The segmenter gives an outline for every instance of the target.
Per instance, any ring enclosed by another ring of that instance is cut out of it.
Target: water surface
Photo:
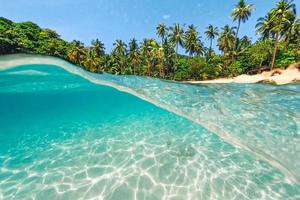
[[[237,84],[215,85],[188,85],[141,77],[127,76],[96,75],[88,73],[68,64],[68,68],[56,65],[42,64],[12,65],[6,60],[0,63],[0,125],[0,199],[162,199],[300,199],[299,168],[299,131],[300,85],[279,86]]]

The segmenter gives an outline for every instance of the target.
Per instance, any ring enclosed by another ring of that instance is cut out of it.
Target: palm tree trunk
[[[240,27],[240,22],[242,21],[238,20],[238,25],[236,34],[235,38],[236,36],[235,41],[235,50],[237,50],[238,46],[238,35]]]
[[[178,43],[176,46],[176,61],[175,65],[177,66],[173,67],[173,71],[172,69],[173,73],[173,80],[175,80],[175,70],[176,72],[175,67],[177,68],[178,56]]]
[[[212,38],[211,38],[209,52],[209,57],[211,57],[212,45]]]
[[[276,56],[278,48],[278,42],[279,36],[279,32],[276,32],[275,37],[274,51],[273,54],[271,66],[271,70],[274,68]]]
[[[261,73],[262,71],[262,65],[263,61],[261,61],[259,66],[259,70],[258,73]]]

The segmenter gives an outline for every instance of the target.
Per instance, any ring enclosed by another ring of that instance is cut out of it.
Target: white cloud
[[[172,16],[167,14],[165,15],[163,15],[163,19],[167,20],[168,19]]]

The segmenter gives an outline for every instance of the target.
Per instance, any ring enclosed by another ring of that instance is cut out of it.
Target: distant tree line
[[[23,53],[47,55],[59,57],[78,65],[89,71],[99,73],[105,71],[112,74],[143,75],[167,79],[184,80],[201,80],[235,76],[244,73],[256,73],[265,68],[285,67],[300,60],[300,20],[296,13],[296,7],[293,1],[281,0],[263,17],[257,20],[256,31],[261,38],[253,43],[249,37],[245,36],[240,37],[239,32],[245,22],[249,19],[254,8],[252,4],[247,4],[244,0],[240,0],[234,8],[231,15],[237,26],[233,27],[226,25],[220,29],[212,25],[208,26],[205,31],[206,38],[209,42],[209,47],[204,46],[197,28],[193,25],[183,26],[176,24],[169,27],[162,23],[157,26],[156,31],[160,41],[148,38],[140,42],[133,38],[128,44],[121,40],[115,40],[111,53],[106,53],[104,45],[99,39],[93,40],[90,46],[86,46],[81,42],[76,40],[69,42],[62,39],[56,31],[49,29],[44,29],[31,22],[15,23],[8,19],[0,17],[0,55],[18,53]],[[217,40],[217,45],[222,54],[217,54],[212,48],[213,40]],[[186,55],[178,54],[179,46],[185,50]]]

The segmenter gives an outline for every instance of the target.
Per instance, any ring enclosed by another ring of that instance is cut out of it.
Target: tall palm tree
[[[294,16],[296,16],[296,7],[292,0],[288,1],[286,0],[282,0],[277,3],[276,7],[271,10],[272,19],[273,23],[272,31],[274,31],[275,38],[273,55],[272,59],[271,68],[272,70],[274,66],[278,48],[279,37],[285,36],[284,35],[289,24],[290,19]]]
[[[94,40],[90,43],[92,43],[92,50],[96,53],[96,57],[100,57],[104,55],[105,53],[105,48],[103,43],[98,39],[97,39],[95,40]]]
[[[140,62],[140,57],[138,49],[139,49],[137,41],[135,38],[134,38],[130,40],[129,45],[129,59],[131,63],[133,70],[133,74],[135,75],[136,73],[136,69]]]
[[[224,54],[229,52],[230,51],[234,50],[235,46],[235,32],[233,27],[229,27],[229,25],[227,25],[223,27],[218,39],[218,45],[220,50],[224,52]]]
[[[145,62],[147,69],[147,75],[150,76],[151,76],[154,64],[155,64],[154,59],[155,61],[155,56],[159,47],[158,43],[155,40],[151,39],[144,39],[141,45],[141,53]]]
[[[167,41],[166,40],[163,44],[163,47],[165,59],[165,64],[164,69],[165,67],[165,71],[164,78],[166,75],[170,78],[171,78],[171,74],[173,74],[173,79],[176,69],[176,54],[172,45],[172,44]]]
[[[261,39],[264,40],[269,39],[274,37],[274,34],[272,30],[273,24],[272,17],[271,13],[269,13],[264,17],[262,17],[257,20],[258,23],[257,23],[255,27],[256,27],[257,31],[255,32],[260,35],[261,35]]]
[[[137,70],[137,68],[140,62],[141,62],[140,60],[140,56],[138,51],[134,51],[130,53],[129,56],[130,61],[133,69],[132,68],[133,72],[133,75],[135,75]]]
[[[165,69],[166,61],[164,49],[163,47],[159,47],[159,48],[156,53],[157,58],[158,60],[159,76],[160,78],[164,78],[165,76]]]
[[[210,24],[206,29],[207,29],[206,32],[205,30],[206,38],[210,40],[209,55],[211,55],[212,45],[212,43],[215,37],[218,36],[218,28],[213,26],[213,25]]]
[[[176,55],[178,55],[178,50],[179,44],[182,48],[184,45],[184,31],[182,27],[178,24],[174,24],[170,29],[171,32],[169,36],[170,38],[170,42],[174,44],[176,47]]]
[[[238,21],[237,32],[236,30],[235,41],[235,49],[237,48],[238,44],[238,35],[241,23],[241,22],[245,23],[249,18],[251,16],[251,12],[252,12],[254,8],[252,4],[248,4],[244,1],[246,0],[240,0],[233,10],[233,12],[231,14],[232,18],[233,16],[233,21]]]
[[[199,34],[194,25],[190,25],[185,33],[184,38],[184,46],[186,50],[186,53],[189,53],[190,56],[193,56],[194,52],[195,53],[198,43],[200,40]]]
[[[114,48],[112,54],[112,58],[117,65],[116,67],[120,69],[121,73],[125,67],[126,61],[126,57],[127,51],[126,49],[127,45],[121,40],[116,40],[115,44],[114,42],[113,44]]]
[[[156,28],[157,32],[157,34],[162,40],[161,44],[163,44],[165,40],[167,35],[168,35],[168,29],[164,23],[160,23]]]

